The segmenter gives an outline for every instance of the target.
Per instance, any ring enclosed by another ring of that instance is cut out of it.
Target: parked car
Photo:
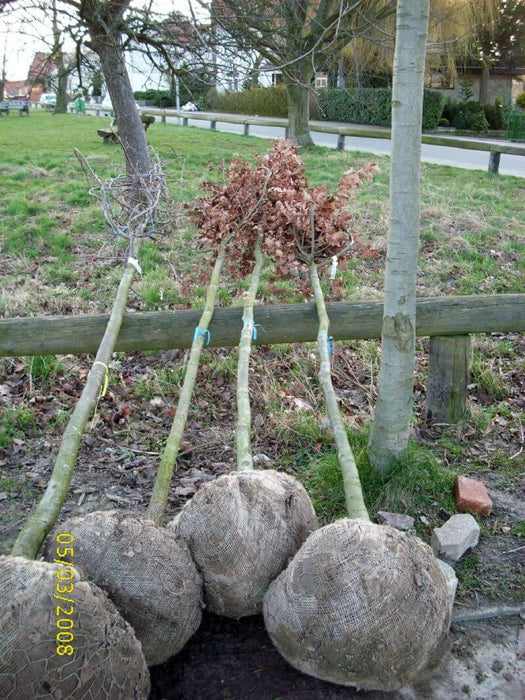
[[[183,105],[181,109],[183,111],[187,111],[194,112],[199,111],[199,108],[194,103],[190,101]]]
[[[56,93],[43,93],[40,98],[39,103],[42,107],[49,108],[54,108],[56,105]]]

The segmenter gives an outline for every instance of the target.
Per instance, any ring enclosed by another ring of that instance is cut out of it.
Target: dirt
[[[178,657],[152,671],[152,700],[164,698],[201,699],[253,698],[261,700],[335,698],[432,698],[517,699],[525,696],[523,660],[517,660],[519,618],[455,626],[451,633],[451,651],[436,674],[421,685],[390,694],[357,692],[304,676],[289,666],[272,646],[260,617],[237,622],[206,615],[199,631]],[[155,477],[159,456],[174,414],[177,386],[168,387],[158,384],[158,371],[180,367],[186,353],[172,350],[159,356],[130,355],[115,357],[108,394],[98,403],[96,423],[83,438],[76,471],[60,518],[115,507],[144,513]],[[488,605],[504,605],[524,597],[517,584],[524,563],[522,543],[516,528],[525,516],[519,475],[522,465],[523,436],[518,424],[497,412],[487,428],[482,431],[467,424],[458,429],[455,439],[465,449],[459,459],[480,471],[494,500],[494,514],[484,522],[480,546],[464,558],[456,610],[476,609]],[[5,360],[0,385],[0,411],[13,407],[28,409],[31,420],[0,453],[0,553],[8,552],[25,518],[47,484],[68,410],[81,388],[92,359],[65,357],[53,378],[32,376],[22,360]],[[230,350],[215,350],[203,355],[198,385],[168,503],[167,518],[174,516],[202,483],[234,468],[234,394]],[[320,402],[314,378],[315,366],[306,347],[298,357],[304,373],[291,372],[293,360],[275,356],[261,347],[254,358],[254,372],[260,380],[259,390],[253,397],[254,451],[267,466],[277,466],[284,445],[270,410],[271,401],[280,401],[279,420]],[[338,348],[334,377],[343,409],[352,414],[357,425],[367,421],[374,398],[368,369],[357,362],[351,349]],[[417,439],[434,445],[441,428],[427,424],[424,414],[424,385],[416,381]],[[506,401],[510,410],[522,410],[525,380],[509,373],[504,377],[513,388]],[[495,457],[500,453],[518,455],[511,470]],[[435,503],[435,513],[425,512],[433,524],[448,516]],[[475,407],[489,400],[472,389],[471,403]],[[511,337],[517,352],[523,357],[523,338]],[[443,460],[452,467],[457,462],[445,450]],[[418,354],[420,367],[425,353]]]
[[[518,700],[525,696],[525,661],[517,659],[517,642],[520,625],[519,618],[453,626],[451,633],[451,651],[430,678],[417,686],[408,686],[395,693],[357,691],[327,683],[300,673],[287,664],[274,647],[265,631],[262,618],[256,617],[236,621],[205,614],[201,628],[178,656],[165,664],[151,669],[152,691],[150,700],[192,700],[212,698],[216,700],[238,700],[249,698],[256,700],[329,700],[339,698],[362,698],[368,700],[449,700],[459,698],[471,698],[475,700]]]

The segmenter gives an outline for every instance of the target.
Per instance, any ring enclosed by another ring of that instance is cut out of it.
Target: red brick
[[[474,513],[482,516],[486,516],[490,515],[492,508],[492,502],[483,483],[477,480],[462,476],[457,476],[455,484],[455,495],[458,511],[462,513]]]

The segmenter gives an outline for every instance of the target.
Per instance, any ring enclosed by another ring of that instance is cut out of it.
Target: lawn
[[[334,355],[334,380],[357,455],[370,508],[397,510],[415,516],[419,533],[428,541],[431,528],[442,523],[454,509],[451,487],[456,472],[485,479],[495,500],[494,516],[483,521],[483,543],[460,564],[460,596],[517,596],[522,574],[517,556],[503,553],[520,546],[525,529],[519,502],[524,451],[524,340],[518,333],[475,337],[469,417],[456,427],[428,425],[424,412],[428,339],[418,340],[413,441],[408,457],[383,481],[369,467],[365,450],[368,427],[375,398],[380,349],[376,341],[337,343]],[[72,151],[80,148],[103,181],[122,172],[123,158],[118,146],[103,145],[95,130],[110,120],[37,112],[24,119],[14,115],[0,119],[0,276],[0,317],[38,315],[96,313],[109,310],[122,268],[123,246],[106,231],[97,200],[89,194],[89,185]],[[418,294],[422,296],[524,292],[525,180],[509,177],[490,178],[487,173],[423,164]],[[154,476],[157,456],[168,431],[183,374],[184,351],[115,356],[109,392],[99,405],[97,420],[84,442],[66,514],[119,505],[143,508]],[[261,346],[254,355],[253,444],[261,462],[272,463],[300,476],[310,492],[323,522],[343,514],[341,485],[331,437],[325,425],[313,346]],[[62,429],[91,360],[68,356],[0,359],[0,504],[5,513],[0,524],[7,549],[24,513],[45,486]],[[353,204],[355,233],[367,249],[366,255],[351,260],[332,286],[324,280],[330,300],[381,299],[387,235],[389,162],[387,158],[315,148],[304,154],[311,183],[333,187],[344,170],[373,159],[382,170],[373,183],[364,187]],[[198,481],[197,472],[223,473],[231,468],[233,457],[235,351],[206,349],[169,511],[176,513]],[[202,305],[212,257],[199,246],[189,222],[181,213],[168,234],[145,242],[139,255],[144,274],[135,284],[128,306],[134,310],[170,310]],[[207,170],[208,163],[227,163],[234,154],[252,161],[269,147],[266,140],[155,123],[148,132],[148,140],[162,158],[174,203],[188,202],[200,193],[200,183],[218,175]],[[305,301],[304,280],[280,282],[267,267],[257,298],[264,303]],[[219,304],[239,304],[243,286],[224,276]]]

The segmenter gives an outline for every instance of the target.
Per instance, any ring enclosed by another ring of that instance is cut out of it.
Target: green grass
[[[368,431],[360,431],[348,431],[348,436],[356,459],[367,507],[373,520],[378,511],[383,510],[410,514],[417,519],[418,514],[427,513],[431,519],[438,508],[454,509],[453,496],[454,475],[430,449],[411,443],[407,455],[383,477],[371,467],[366,450]],[[303,424],[298,431],[305,440],[305,446],[314,444],[321,439],[321,454],[312,457],[311,452],[294,451],[294,457],[289,459],[288,466],[297,470],[311,497],[319,517],[325,524],[346,515],[342,477],[337,455],[329,438],[319,430],[315,431],[312,420],[308,431]]]
[[[123,155],[118,147],[103,145],[95,130],[109,120],[90,116],[79,120],[76,115],[57,115],[35,112],[28,120],[4,119],[0,136],[2,159],[0,187],[0,251],[8,258],[42,263],[44,277],[36,295],[44,302],[48,299],[53,311],[60,312],[65,302],[54,299],[54,289],[63,283],[69,286],[70,306],[82,311],[93,311],[81,291],[89,288],[92,300],[104,309],[118,279],[107,274],[107,266],[122,254],[119,246],[106,233],[97,203],[88,193],[89,186],[73,154],[74,146],[82,150],[102,180],[123,171]],[[510,177],[487,178],[486,173],[422,164],[422,245],[420,259],[420,289],[427,294],[520,292],[525,286],[525,269],[517,258],[523,258],[523,230],[525,218],[519,194],[524,191],[524,180]],[[228,162],[235,153],[252,162],[270,146],[268,140],[157,123],[148,130],[148,139],[164,161],[170,189],[175,202],[187,201],[201,194],[200,183],[218,175],[207,170],[208,163]],[[203,282],[196,279],[194,286],[183,290],[185,276],[193,277],[197,254],[190,229],[184,228],[158,241],[145,243],[140,255],[144,270],[143,288],[138,290],[144,309],[164,308],[168,305],[185,305],[194,301]],[[382,170],[371,185],[365,185],[352,204],[355,233],[372,247],[386,237],[388,212],[388,158],[338,152],[318,147],[304,154],[311,183],[333,188],[344,170],[374,159]],[[382,293],[383,249],[379,243],[380,259],[355,259],[341,273],[343,297],[353,299]],[[260,290],[265,301],[292,302],[298,299],[294,282],[272,281],[268,270]],[[97,270],[106,278],[102,284],[85,272],[86,260],[96,258]],[[3,313],[21,313],[14,294],[13,312],[4,299]],[[230,290],[224,302],[232,303],[242,284]],[[34,284],[25,282],[28,296]],[[172,282],[162,286],[158,277]],[[8,272],[8,284],[15,281]],[[507,274],[511,263],[514,273]],[[47,272],[47,264],[56,268]],[[23,181],[24,194],[19,193]]]
[[[24,358],[23,362],[27,373],[33,386],[33,390],[37,389],[41,391],[46,392],[53,389],[58,376],[64,372],[64,366],[58,356],[36,356]]]
[[[15,439],[22,439],[26,430],[34,425],[34,417],[32,412],[26,408],[22,407],[20,408],[7,408],[0,417],[0,449],[4,449],[12,445]]]

